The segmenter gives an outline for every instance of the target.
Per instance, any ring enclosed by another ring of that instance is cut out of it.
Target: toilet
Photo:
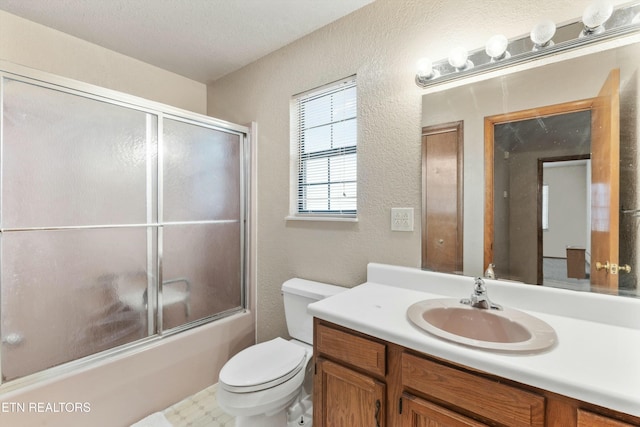
[[[291,339],[287,340],[280,337],[246,348],[231,358],[223,367],[219,376],[217,398],[220,409],[236,417],[236,427],[288,427],[312,425],[312,377],[311,360],[313,352],[313,318],[307,312],[307,305],[346,290],[342,287],[296,278],[286,281],[282,286],[286,322]]]

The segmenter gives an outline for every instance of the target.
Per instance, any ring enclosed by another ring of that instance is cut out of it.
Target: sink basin
[[[421,301],[410,306],[407,312],[408,317],[416,326],[438,337],[473,347],[491,350],[510,352],[535,352],[547,349],[554,345],[557,340],[557,335],[551,326],[542,320],[515,309],[504,308],[500,310],[479,309],[460,303],[458,299],[447,298],[443,299],[433,299]]]

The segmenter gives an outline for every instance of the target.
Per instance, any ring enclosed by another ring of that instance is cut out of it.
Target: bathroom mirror
[[[493,263],[496,277],[500,279],[586,291],[604,292],[624,296],[640,296],[638,288],[640,207],[636,193],[638,182],[638,99],[640,46],[637,35],[550,60],[543,61],[485,80],[459,84],[444,89],[430,88],[423,97],[422,129],[431,129],[446,123],[461,123],[463,131],[462,192],[463,231],[462,273],[471,276],[483,275],[489,263]],[[438,243],[429,247],[446,246],[447,241],[435,234],[423,233],[423,249],[432,238]],[[423,227],[426,213],[423,203]],[[432,250],[431,257],[441,256]]]

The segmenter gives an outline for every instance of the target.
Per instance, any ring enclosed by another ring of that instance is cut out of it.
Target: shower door
[[[244,151],[244,135],[211,124],[52,85],[11,76],[2,78],[2,132],[0,189],[0,311],[2,344],[0,358],[3,383],[98,354],[108,355],[110,351],[157,338],[240,310],[244,305]]]
[[[163,329],[175,328],[185,321],[193,321],[239,307],[242,301],[241,271],[243,231],[242,216],[241,146],[240,136],[216,130],[194,123],[167,118],[163,122],[161,152],[161,179],[160,239],[162,243],[162,300],[172,292],[172,284],[181,279],[188,279],[190,286],[190,312],[188,317],[182,316],[182,308],[178,304],[164,305],[160,316]]]

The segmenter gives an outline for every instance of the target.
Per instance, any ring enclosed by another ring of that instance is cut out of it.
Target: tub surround
[[[535,354],[508,354],[476,349],[440,339],[414,326],[406,316],[407,307],[416,302],[427,299],[448,297],[467,298],[473,290],[473,278],[423,271],[418,269],[369,263],[367,270],[367,282],[342,293],[309,306],[309,313],[318,318],[360,332],[442,359],[535,387],[635,416],[640,415],[640,299],[587,293],[491,280],[486,280],[489,297],[496,303],[526,312],[550,324],[558,334],[558,343],[548,351]]]
[[[93,427],[108,427],[129,425],[154,412],[159,411],[217,382],[218,374],[225,362],[236,353],[254,343],[255,319],[253,312],[247,311],[169,337],[137,351],[133,350],[67,374],[1,394],[0,403],[11,409],[12,404],[24,404],[28,410],[30,402],[85,402],[90,405],[83,411],[64,412],[17,410],[0,412],[0,425],[6,426]]]

